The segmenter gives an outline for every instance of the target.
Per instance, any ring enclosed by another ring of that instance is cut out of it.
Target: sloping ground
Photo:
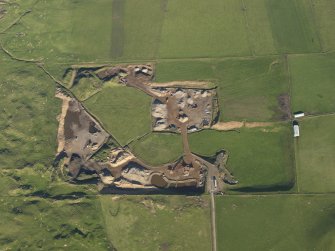
[[[100,92],[88,99],[83,103],[86,108],[95,115],[105,128],[110,133],[116,138],[121,145],[125,145],[133,139],[135,139],[151,131],[151,116],[150,112],[151,100],[150,96],[134,88],[117,85],[109,86],[105,88]]]
[[[268,196],[227,196],[218,198],[216,206],[217,218],[217,228],[218,250],[228,250],[232,251],[249,250],[334,250],[335,246],[334,236],[335,232],[335,195],[329,195],[309,196],[303,195],[272,195]]]
[[[54,97],[55,91],[55,85],[39,68],[33,65],[28,65],[24,63],[9,61],[6,60],[4,54],[0,51],[0,62],[1,66],[0,73],[0,105],[1,109],[0,118],[0,168],[22,168],[26,166],[43,165],[46,167],[52,163],[57,146],[57,122],[56,118],[60,111],[60,101]]]
[[[100,205],[96,198],[73,200],[61,200],[57,201],[32,197],[1,197],[0,213],[2,217],[0,224],[0,245],[3,250],[18,250],[22,249],[29,250],[61,250],[65,249],[74,250],[113,250],[105,235],[103,220],[101,213],[99,215]]]

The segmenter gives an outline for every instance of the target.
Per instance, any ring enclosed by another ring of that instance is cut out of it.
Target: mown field
[[[127,250],[131,251],[142,250],[211,250],[210,221],[209,202],[207,197],[164,196],[102,196],[100,200],[108,237],[113,240],[113,244],[117,250]]]
[[[293,56],[289,58],[289,63],[292,81],[292,109],[295,111],[304,111],[310,114],[319,114],[333,112],[335,111],[335,98],[333,94],[335,90],[334,84],[335,74],[334,70],[335,66],[335,54],[328,54],[326,55],[315,55]]]
[[[224,149],[229,153],[228,168],[240,183],[235,186],[229,186],[229,189],[240,191],[252,192],[259,191],[286,190],[290,190],[294,184],[294,157],[293,140],[289,126],[280,125],[268,128],[241,129],[240,132],[233,131],[227,132],[220,132],[213,130],[207,130],[197,133],[193,133],[189,136],[191,151],[203,156],[212,156],[219,150]]]
[[[158,62],[156,70],[156,81],[161,82],[180,80],[209,80],[214,82],[218,87],[218,95],[221,112],[220,117],[220,121],[228,121],[235,120],[240,121],[244,120],[253,121],[278,121],[286,118],[286,113],[282,108],[279,101],[281,95],[289,95],[289,82],[285,59],[281,57],[271,57],[251,59],[237,59],[194,61]]]
[[[272,195],[268,196],[226,196],[218,198],[216,203],[217,211],[217,228],[218,250],[229,250],[233,251],[246,250],[334,250],[335,246],[334,238],[335,230],[334,226],[335,222],[334,214],[335,212],[334,195],[321,195],[317,196],[295,195]]]
[[[335,126],[335,118],[334,114],[329,116],[325,116],[305,119],[300,122],[301,132],[301,136],[296,143],[297,173],[299,189],[301,192],[314,193],[324,193],[335,192],[334,182],[335,184],[335,157],[334,153],[335,139],[335,134],[334,130]]]
[[[26,11],[31,11],[22,18],[20,22],[2,35],[2,42],[4,46],[18,56],[28,58],[43,58],[47,61],[68,62],[131,59],[181,58],[265,55],[283,53],[303,53],[335,50],[334,36],[332,30],[335,21],[334,8],[334,2],[330,0],[285,0],[281,1],[271,0],[243,0],[239,1],[231,0],[226,1],[210,0],[204,2],[192,0],[181,1],[175,0],[147,0],[139,2],[134,0],[102,0],[97,3],[93,1],[75,1],[57,0],[25,1],[19,0],[16,8],[12,8],[8,15],[4,20],[3,29],[7,27],[19,16]]]
[[[105,128],[109,132],[116,138],[121,145],[125,145],[131,141],[151,131],[151,114],[150,109],[151,101],[151,97],[144,93],[134,88],[122,86],[117,84],[108,84],[100,92],[86,100],[83,104],[89,111],[95,115]]]

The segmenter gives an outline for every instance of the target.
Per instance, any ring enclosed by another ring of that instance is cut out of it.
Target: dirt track
[[[246,122],[233,121],[229,122],[220,122],[216,124],[215,124],[210,128],[217,130],[223,131],[227,131],[241,128],[245,127],[246,128],[266,127],[272,126],[276,123],[270,122]]]
[[[65,95],[60,92],[59,92],[55,95],[58,99],[59,97],[62,101],[62,106],[61,113],[58,118],[59,123],[58,132],[58,137],[57,135],[58,143],[57,154],[61,152],[64,149],[65,145],[64,126],[64,122],[67,111],[69,107],[69,103],[71,99],[71,98]]]

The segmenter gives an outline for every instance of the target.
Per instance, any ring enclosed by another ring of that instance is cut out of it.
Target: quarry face
[[[166,88],[163,87],[159,88],[155,88],[155,92],[160,93],[160,96],[164,96],[166,98],[162,103],[161,99],[153,99],[152,106],[152,111],[153,131],[180,131],[180,124],[187,124],[187,132],[193,132],[201,129],[210,127],[217,115],[218,111],[217,98],[216,99],[217,94],[215,89],[208,89],[180,88]]]

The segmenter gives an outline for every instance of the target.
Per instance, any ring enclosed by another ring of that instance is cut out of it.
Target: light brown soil
[[[212,126],[212,129],[223,131],[227,131],[241,128],[245,127],[248,128],[265,127],[272,126],[275,124],[271,122],[246,122],[232,121],[230,122],[220,122]]]
[[[58,143],[57,154],[61,152],[64,148],[65,144],[64,123],[65,117],[67,113],[67,111],[69,107],[69,103],[71,99],[71,98],[67,96],[60,92],[57,92],[55,96],[56,97],[62,99],[63,103],[62,104],[61,114],[58,117],[59,124],[58,131],[58,137],[57,135]]]
[[[151,87],[164,87],[164,88],[168,87],[172,88],[174,87],[179,88],[177,87],[186,88],[191,88],[208,89],[212,89],[213,87],[213,86],[210,82],[190,81],[172,81],[174,82],[160,83],[152,83],[150,82],[145,84]]]
[[[244,126],[244,122],[232,121],[230,122],[220,122],[213,125],[212,128],[213,129],[224,131],[225,131],[241,128]]]
[[[272,122],[246,122],[245,125],[246,128],[264,127],[267,127],[272,126],[275,124]]]

